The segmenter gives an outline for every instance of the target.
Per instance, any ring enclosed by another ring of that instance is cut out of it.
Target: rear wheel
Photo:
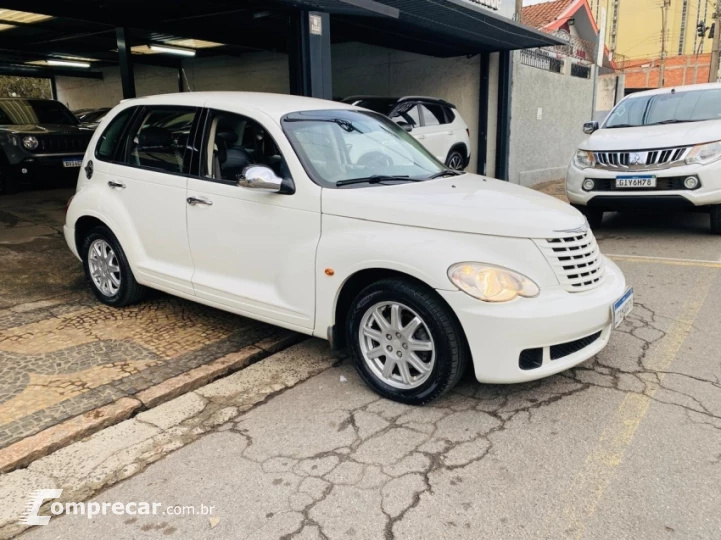
[[[434,400],[455,386],[461,377],[470,357],[463,332],[455,316],[433,290],[407,280],[394,278],[380,281],[367,287],[359,293],[351,305],[346,330],[356,368],[366,383],[381,396],[406,404],[421,405]]]
[[[714,234],[721,235],[721,204],[717,204],[712,206],[710,211],[711,223],[711,232]]]
[[[586,206],[572,205],[585,216],[588,222],[591,229],[599,229],[602,225],[604,211],[596,208],[590,208]]]
[[[135,279],[125,254],[116,237],[107,227],[99,226],[90,230],[83,243],[81,250],[85,272],[92,291],[101,302],[114,307],[122,307],[136,303],[141,300],[146,291],[145,287],[137,283]]]
[[[463,170],[465,166],[465,156],[460,150],[456,149],[452,149],[449,153],[446,160],[446,164],[450,169],[457,170]]]

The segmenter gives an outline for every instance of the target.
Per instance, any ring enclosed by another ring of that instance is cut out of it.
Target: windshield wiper
[[[623,124],[617,124],[615,125],[605,126],[606,129],[621,128],[636,127],[640,127],[639,125]]]
[[[661,125],[668,124],[685,123],[696,122],[700,120],[689,120],[671,119],[667,119],[669,120],[665,120],[649,124],[647,125]]]
[[[451,169],[445,169],[428,177],[428,179],[434,179],[446,176],[458,176],[466,173],[464,172],[466,171],[459,171]]]
[[[411,178],[406,175],[371,175],[373,176],[342,180],[335,183],[337,187],[362,183],[377,184],[383,181],[393,180],[415,182],[422,181],[421,179]]]

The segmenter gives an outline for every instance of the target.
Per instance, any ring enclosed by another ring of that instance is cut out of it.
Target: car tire
[[[590,208],[586,206],[572,205],[585,216],[589,224],[590,228],[594,230],[601,228],[603,220],[604,211],[596,208]]]
[[[85,274],[91,289],[100,302],[115,307],[123,307],[136,303],[142,299],[146,291],[145,287],[137,283],[122,247],[113,233],[106,226],[99,226],[90,230],[82,242],[81,252]]]
[[[461,150],[457,149],[452,149],[449,153],[446,159],[445,163],[448,168],[455,170],[464,170],[466,165],[466,158],[464,154]]]
[[[411,405],[423,405],[439,397],[454,387],[461,378],[470,359],[470,355],[464,333],[454,313],[431,288],[399,277],[379,281],[363,289],[352,302],[346,326],[347,338],[357,370],[361,377],[375,392],[388,399]]]
[[[717,235],[721,235],[721,204],[717,204],[712,206],[710,211],[711,227],[711,232]]]

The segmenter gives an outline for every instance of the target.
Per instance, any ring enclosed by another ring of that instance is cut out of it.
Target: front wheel
[[[465,166],[465,157],[461,151],[455,149],[450,151],[448,155],[446,160],[446,164],[450,169],[457,170],[463,170]]]
[[[455,386],[462,376],[470,356],[463,332],[454,314],[433,290],[409,280],[392,278],[380,281],[367,287],[358,294],[351,306],[346,330],[356,368],[366,383],[380,395],[392,400],[413,405],[422,405],[437,398]]]
[[[602,225],[604,211],[596,208],[590,208],[586,206],[572,205],[585,216],[588,222],[591,229],[599,229]]]
[[[97,298],[105,304],[115,307],[124,307],[135,303],[142,299],[145,293],[145,287],[137,283],[135,279],[125,254],[116,237],[107,227],[99,226],[92,229],[85,238],[81,250],[84,267],[91,289]]]
[[[710,211],[711,225],[711,232],[717,235],[721,235],[721,204],[717,204],[712,206]]]

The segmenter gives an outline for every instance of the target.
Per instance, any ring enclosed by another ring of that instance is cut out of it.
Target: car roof
[[[696,90],[700,91],[704,90],[721,89],[721,83],[705,83],[701,84],[687,85],[672,87],[667,87],[648,90],[639,92],[635,92],[626,97],[632,98],[643,96],[666,94]]]
[[[293,112],[313,110],[336,109],[359,109],[353,106],[328,100],[283,94],[233,91],[203,91],[201,92],[187,92],[157,95],[126,100],[122,102],[135,105],[152,104],[183,105],[201,107],[207,105],[238,102],[244,106],[254,108],[274,116],[281,116]]]
[[[425,96],[410,96],[396,97],[372,95],[355,95],[343,99],[343,102],[357,101],[360,100],[380,99],[400,102],[409,101],[419,101],[444,105],[454,108],[457,107],[453,104],[440,98]]]

